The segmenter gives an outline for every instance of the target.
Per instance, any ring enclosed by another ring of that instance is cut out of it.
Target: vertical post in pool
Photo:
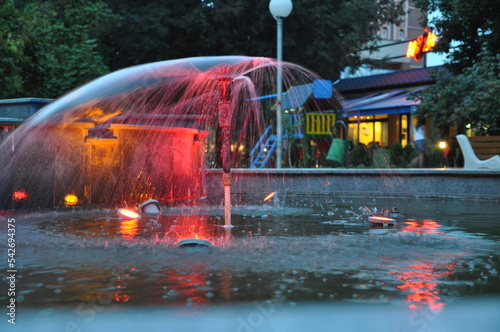
[[[224,197],[225,227],[231,227],[231,187],[232,181],[230,169],[231,169],[230,147],[231,129],[232,110],[231,109],[231,86],[233,79],[229,77],[218,78],[219,92],[219,102],[218,106],[219,110],[219,124],[222,134],[222,159],[223,175],[222,180],[224,188]]]

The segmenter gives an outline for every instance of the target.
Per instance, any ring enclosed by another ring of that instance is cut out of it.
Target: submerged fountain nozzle
[[[156,215],[160,214],[160,206],[158,201],[154,199],[151,199],[144,202],[140,205],[140,209],[141,213],[149,215]]]
[[[185,239],[178,242],[177,245],[178,248],[209,248],[214,247],[212,243],[206,240],[200,239]]]

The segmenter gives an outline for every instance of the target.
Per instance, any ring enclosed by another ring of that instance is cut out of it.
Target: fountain
[[[196,201],[205,196],[204,172],[206,161],[224,169],[224,183],[230,184],[230,162],[237,166],[249,159],[244,155],[263,131],[263,109],[270,109],[273,99],[262,102],[256,97],[275,93],[275,88],[271,83],[276,71],[276,61],[271,59],[233,56],[194,58],[160,62],[128,68],[102,77],[66,95],[45,107],[13,133],[0,147],[2,158],[0,166],[4,171],[0,176],[1,192],[0,208],[22,208],[60,206],[67,195],[75,195],[79,205],[109,206],[116,205],[136,205],[148,199],[156,199],[162,203],[180,201]],[[317,76],[296,65],[286,64],[284,70],[285,83],[288,87],[312,82]]]
[[[245,151],[260,137],[265,110],[273,107],[257,97],[275,93],[276,61],[264,58],[234,57],[210,57],[168,61],[130,68],[104,76],[48,105],[9,137],[0,147],[0,168],[0,202],[3,209],[0,217],[16,226],[16,277],[8,286],[16,288],[16,295],[0,294],[1,303],[15,303],[20,313],[16,323],[22,330],[53,331],[156,329],[163,324],[174,330],[254,331],[369,330],[375,326],[385,330],[458,329],[471,324],[485,331],[498,328],[500,245],[499,211],[497,202],[420,199],[358,197],[314,191],[312,182],[292,179],[306,194],[299,193],[283,179],[275,183],[254,183],[262,192],[231,192],[231,166],[241,167]],[[316,76],[296,65],[284,64],[283,71],[285,87],[311,82]],[[205,181],[205,163],[221,167],[224,192],[210,192]],[[10,235],[5,222],[1,222],[0,233]],[[4,281],[11,274],[2,269],[0,275]]]

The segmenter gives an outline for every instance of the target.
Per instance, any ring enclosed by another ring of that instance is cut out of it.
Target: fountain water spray
[[[208,195],[204,174],[206,165],[215,165],[218,153],[222,151],[226,209],[226,226],[231,225],[230,200],[231,175],[230,167],[247,167],[246,154],[264,132],[264,123],[273,121],[271,114],[266,115],[274,104],[270,97],[276,93],[275,78],[279,67],[285,91],[293,86],[310,85],[318,76],[297,65],[277,62],[273,59],[236,56],[177,59],[141,65],[120,70],[103,76],[73,91],[44,107],[0,144],[0,162],[0,209],[40,208],[66,205],[65,197],[70,194],[78,198],[77,206],[133,206],[153,196],[159,203],[195,202]],[[307,104],[311,110],[335,110],[335,105],[325,105],[311,97]],[[236,146],[233,154],[230,148],[232,143]],[[17,143],[13,152],[11,142]]]

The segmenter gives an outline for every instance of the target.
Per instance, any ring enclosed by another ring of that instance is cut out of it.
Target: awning
[[[342,118],[357,116],[379,115],[384,114],[392,114],[411,113],[415,111],[419,101],[410,99],[411,93],[405,90],[396,90],[389,92],[369,95],[364,97],[343,101],[343,110],[339,113],[339,117]]]

